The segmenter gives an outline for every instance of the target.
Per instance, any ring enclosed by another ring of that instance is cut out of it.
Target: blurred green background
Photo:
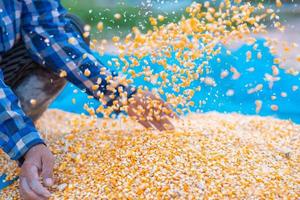
[[[71,12],[76,14],[81,17],[84,21],[92,26],[92,37],[103,38],[110,38],[115,35],[123,37],[129,33],[132,27],[137,26],[140,30],[145,31],[152,27],[151,26],[148,20],[150,16],[157,17],[158,14],[164,15],[165,19],[164,23],[175,22],[179,20],[185,13],[185,8],[191,4],[194,0],[62,0],[62,4]],[[298,4],[300,0],[294,0],[290,1],[286,0],[281,0],[283,6],[281,9],[280,16],[285,20],[300,17]],[[104,22],[104,29],[100,34],[95,27],[99,21]],[[276,0],[256,1],[251,0],[251,3],[263,2],[266,4],[274,4]],[[118,20],[113,17],[118,12],[122,17]],[[217,4],[221,0],[211,0],[212,3],[216,2]],[[202,0],[198,0],[195,2],[205,2]]]

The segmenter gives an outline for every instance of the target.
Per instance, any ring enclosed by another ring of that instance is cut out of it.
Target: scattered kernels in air
[[[300,62],[300,56],[299,54],[296,58],[296,61],[299,62]]]
[[[91,71],[89,69],[85,69],[84,74],[87,78],[88,77],[91,75]]]

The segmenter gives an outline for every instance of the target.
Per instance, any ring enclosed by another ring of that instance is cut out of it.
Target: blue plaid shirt
[[[93,55],[93,53],[78,34],[73,30],[69,21],[63,17],[66,11],[61,5],[59,0],[0,0],[0,60],[2,54],[11,49],[18,40],[23,40],[33,60],[40,64],[45,66],[58,73],[64,70],[67,74],[67,80],[71,82],[91,95],[97,98],[100,92],[105,97],[107,102],[110,102],[119,96],[117,89],[111,89],[107,83],[106,78],[113,79],[117,74],[105,68]],[[43,141],[31,120],[25,114],[22,110],[17,98],[9,87],[5,85],[0,68],[0,147],[14,160],[18,160],[33,146],[44,142]],[[82,73],[87,69],[91,70],[91,76],[87,77]],[[99,90],[95,91],[91,90],[93,85],[99,85]],[[128,95],[132,95],[133,92],[130,87],[126,87]],[[101,77],[101,83],[98,82]]]

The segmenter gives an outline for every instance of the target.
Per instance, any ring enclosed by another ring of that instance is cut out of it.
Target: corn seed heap
[[[201,115],[193,114],[176,123],[177,130],[172,132],[163,132],[147,131],[140,129],[138,124],[131,121],[124,122],[117,120],[102,119],[97,121],[95,119],[65,114],[57,111],[48,111],[39,128],[46,134],[45,124],[56,132],[48,136],[48,143],[56,157],[57,163],[55,170],[56,185],[51,190],[53,194],[52,199],[77,199],[81,198],[90,199],[108,198],[127,199],[169,199],[173,198],[188,199],[218,199],[222,198],[255,199],[300,199],[299,179],[300,175],[300,139],[299,135],[300,127],[288,121],[282,121],[270,118],[248,117],[237,115],[209,114]],[[16,166],[1,154],[0,159],[0,170],[9,173],[10,177],[15,173]],[[0,199],[18,198],[17,183],[2,192]],[[55,130],[60,119],[67,121],[63,128],[71,130],[68,134]]]

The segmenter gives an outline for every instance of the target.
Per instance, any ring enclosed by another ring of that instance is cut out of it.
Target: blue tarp
[[[287,74],[280,68],[279,73],[280,80],[276,81],[272,89],[269,88],[269,83],[266,79],[266,74],[272,75],[272,67],[274,65],[274,57],[269,50],[264,44],[265,40],[260,40],[255,44],[259,45],[255,51],[252,45],[244,45],[235,51],[231,51],[231,55],[228,56],[226,47],[220,45],[221,49],[221,53],[215,56],[209,63],[209,73],[206,73],[202,76],[211,77],[217,82],[215,87],[209,86],[200,81],[196,81],[190,85],[191,90],[201,85],[201,91],[197,92],[193,99],[196,104],[191,110],[204,112],[215,111],[226,113],[235,112],[250,115],[255,115],[255,101],[260,99],[263,103],[262,108],[259,115],[264,116],[271,116],[283,119],[290,119],[296,123],[300,123],[300,107],[296,105],[300,102],[300,89],[293,92],[292,87],[298,85],[300,76],[294,76]],[[92,100],[88,100],[86,95],[80,92],[76,94],[72,93],[76,86],[69,84],[50,107],[56,108],[71,112],[80,113],[85,113],[82,107],[88,101],[90,105],[97,106],[97,101]],[[232,74],[229,70],[233,66],[241,75],[239,79],[233,81]],[[252,94],[248,94],[248,90],[258,85],[262,84],[264,88],[260,91]],[[143,80],[143,77],[134,80],[136,85],[142,84],[150,87],[154,86]],[[105,55],[99,58],[105,63],[115,57],[111,55]],[[228,70],[230,73],[226,78],[222,79],[220,75],[223,70]],[[161,71],[162,67],[154,63],[151,67],[156,72]],[[246,52],[252,51],[252,59],[247,63]],[[257,52],[262,52],[262,59],[256,59]],[[271,105],[277,105],[279,109],[276,111],[271,110]],[[233,90],[235,95],[227,96],[226,94],[229,90]],[[177,63],[174,58],[168,59],[168,63]],[[72,104],[72,98],[76,98],[76,104]],[[287,97],[281,97],[282,92],[287,94]],[[206,102],[199,107],[199,101]],[[171,91],[171,88],[166,88],[165,92]],[[271,96],[276,96],[275,100],[271,100]],[[199,60],[199,65],[204,61]],[[145,58],[147,61],[151,58]],[[218,62],[218,57],[221,62]],[[253,67],[256,70],[252,71]]]

